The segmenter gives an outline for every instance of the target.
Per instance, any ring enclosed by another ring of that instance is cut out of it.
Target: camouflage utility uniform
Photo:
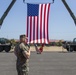
[[[28,47],[30,46],[26,44],[25,46],[24,43],[19,43],[15,48],[15,50],[17,58],[16,66],[18,74],[19,75],[28,75],[29,67],[28,63],[29,59],[25,58],[23,54],[23,51],[28,51],[30,47]]]

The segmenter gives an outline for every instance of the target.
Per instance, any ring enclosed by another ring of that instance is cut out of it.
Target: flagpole
[[[39,2],[40,3],[34,2],[36,3],[28,3],[31,4],[43,4],[45,3]],[[54,0],[51,1],[53,2],[46,2],[45,4],[49,3],[52,4],[54,3]],[[25,0],[23,0],[23,3],[26,4],[29,2],[25,2]]]

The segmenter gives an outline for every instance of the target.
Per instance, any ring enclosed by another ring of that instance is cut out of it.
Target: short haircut
[[[26,38],[26,35],[24,34],[19,36],[21,37],[19,38]]]

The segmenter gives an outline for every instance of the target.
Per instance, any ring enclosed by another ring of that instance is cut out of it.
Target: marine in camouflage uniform
[[[14,52],[17,57],[16,67],[18,74],[19,75],[28,75],[29,70],[29,66],[28,61],[29,63],[30,50],[29,51],[30,47],[28,44],[24,43],[25,42],[24,39],[26,39],[26,36],[25,35],[21,35],[20,38],[21,39],[23,40],[20,41],[21,42],[17,44],[15,48]],[[24,41],[24,42],[23,43],[23,41]]]

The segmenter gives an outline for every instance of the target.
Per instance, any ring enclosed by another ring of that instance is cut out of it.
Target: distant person
[[[44,44],[41,44],[40,48],[38,49],[37,43],[36,45],[34,42],[34,44],[37,54],[41,54],[43,51]]]
[[[19,75],[28,75],[29,69],[29,64],[28,66],[30,55],[30,46],[26,43],[28,38],[27,39],[26,35],[20,35],[20,41],[16,46],[14,52],[17,58],[16,67],[18,74]]]

